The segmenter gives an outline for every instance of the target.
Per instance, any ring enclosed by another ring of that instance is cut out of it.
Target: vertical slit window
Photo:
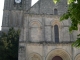
[[[59,43],[59,30],[58,25],[55,25],[54,27],[54,31],[55,39],[55,43]]]
[[[54,15],[58,15],[58,10],[56,9],[54,9]]]

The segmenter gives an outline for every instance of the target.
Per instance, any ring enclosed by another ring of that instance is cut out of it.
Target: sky
[[[0,0],[0,31],[1,29],[2,23],[3,15],[4,3],[5,0]],[[32,0],[32,5],[33,5],[39,0]]]
[[[3,11],[4,4],[4,0],[0,0],[0,31],[1,29],[2,23]]]

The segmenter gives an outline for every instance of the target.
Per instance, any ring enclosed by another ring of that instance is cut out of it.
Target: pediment
[[[67,0],[59,0],[61,1],[56,4],[53,3],[53,0],[40,0],[28,10],[27,13],[32,14],[54,14],[55,13],[54,10],[57,9],[58,15],[60,15],[66,12],[67,10]]]

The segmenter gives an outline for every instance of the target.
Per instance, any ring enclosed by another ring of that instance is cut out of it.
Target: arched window
[[[56,9],[54,9],[54,15],[58,15],[58,10]]]
[[[40,34],[42,34],[41,25],[39,22],[35,21],[33,22],[31,22],[30,26],[31,24],[30,29],[30,36],[31,42],[39,42],[43,39],[41,39],[42,35]]]
[[[59,32],[58,25],[54,25],[54,31],[55,39],[55,43],[59,43]]]

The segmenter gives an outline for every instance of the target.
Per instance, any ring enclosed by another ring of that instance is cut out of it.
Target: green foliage
[[[73,0],[68,0],[68,2],[66,3],[70,4],[75,1]]]
[[[68,11],[64,14],[62,16],[60,20],[62,21],[63,20],[70,18],[72,23],[71,24],[70,28],[69,29],[70,31],[74,30],[78,30],[78,24],[80,24],[80,16],[79,18],[80,14],[80,1],[78,0],[78,4],[75,4],[73,1],[70,5],[69,3]]]
[[[80,34],[78,35],[79,39],[78,37],[76,41],[72,43],[72,46],[79,48],[80,48]]]
[[[62,20],[70,18],[69,17],[69,13],[67,12],[68,13],[64,13],[62,17],[61,15],[60,21],[64,21]]]
[[[61,0],[53,0],[53,1],[55,4]]]
[[[77,0],[67,0],[67,4],[70,4],[74,2],[75,1]],[[61,0],[53,0],[53,1],[55,4]]]
[[[18,60],[18,46],[19,36],[20,30],[16,30],[16,31],[12,28],[10,28],[7,34],[3,32],[1,36],[0,37],[0,60]]]
[[[77,2],[79,3],[74,3],[76,0],[69,0],[69,5],[68,10],[65,14],[64,13],[60,19],[62,22],[62,20],[66,20],[66,19],[70,18],[71,22],[71,25],[69,29],[70,32],[74,30],[78,30],[78,24],[80,24],[80,0],[77,0]],[[80,47],[80,35],[79,37],[80,34],[79,34],[77,39],[72,45],[72,46],[79,47]]]

